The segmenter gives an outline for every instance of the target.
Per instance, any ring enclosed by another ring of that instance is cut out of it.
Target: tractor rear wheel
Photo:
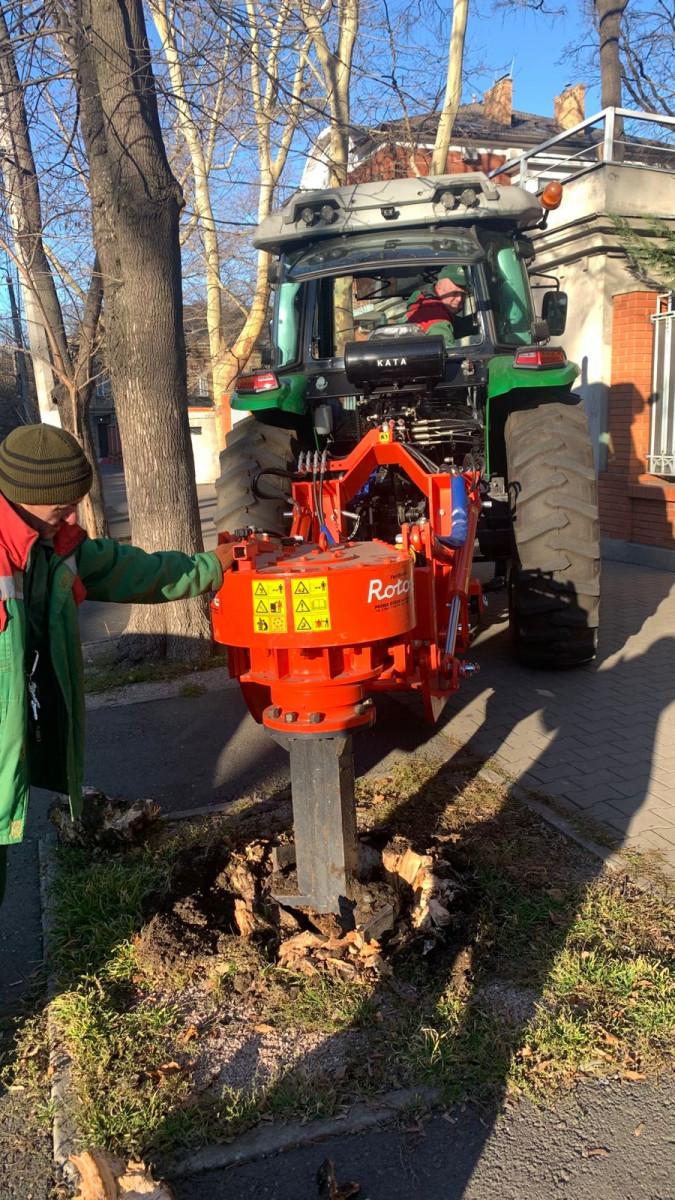
[[[514,649],[521,662],[532,667],[569,668],[590,661],[596,654],[599,618],[600,558],[596,476],[587,419],[582,403],[543,402],[535,408],[511,413],[506,423],[505,435],[509,488],[512,506],[514,547],[510,579],[510,624]]]
[[[216,507],[215,522],[218,532],[226,531],[230,533],[252,526],[260,530],[282,533],[289,527],[289,521],[283,514],[289,510],[290,483],[286,489],[281,478],[271,475],[261,480],[260,487],[265,494],[279,493],[276,499],[262,499],[254,493],[254,478],[262,470],[287,471],[292,465],[293,453],[291,447],[292,431],[262,424],[250,416],[236,423],[227,436],[225,447],[220,455],[220,475],[216,482]]]

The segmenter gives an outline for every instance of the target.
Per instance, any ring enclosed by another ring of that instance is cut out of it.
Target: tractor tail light
[[[278,389],[280,385],[277,375],[273,372],[265,371],[242,376],[239,377],[236,383],[236,391],[239,393],[251,393],[256,394]]]
[[[514,357],[514,366],[522,368],[532,368],[536,369],[563,366],[567,363],[566,353],[561,347],[549,348],[538,347],[518,350]]]
[[[556,180],[551,180],[544,188],[539,198],[542,206],[546,211],[557,209],[560,205],[562,200],[563,192],[562,184]]]

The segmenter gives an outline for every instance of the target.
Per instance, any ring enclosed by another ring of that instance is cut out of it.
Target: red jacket
[[[430,326],[438,322],[444,322],[453,325],[452,315],[444,303],[434,295],[419,294],[409,305],[406,314],[406,320],[419,325],[426,334]]]

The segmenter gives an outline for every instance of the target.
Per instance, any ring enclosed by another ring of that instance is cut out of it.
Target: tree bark
[[[334,51],[330,48],[323,22],[328,6],[315,7],[311,0],[300,0],[300,13],[306,28],[312,40],[323,77],[331,117],[329,153],[330,186],[342,186],[348,182],[350,131],[350,90],[353,56],[360,18],[360,0],[338,0],[336,9],[337,41]]]
[[[14,50],[3,10],[0,6],[0,158],[8,203],[8,215],[13,234],[28,320],[30,346],[37,345],[36,382],[40,411],[54,421],[52,391],[54,382],[51,363],[66,374],[68,351],[60,304],[42,238],[43,226],[37,170],[33,154],[22,87],[17,70]]]
[[[180,189],[168,166],[161,130],[141,0],[74,0],[69,38],[79,94],[81,129],[89,163],[94,235],[103,281],[106,334],[106,355],[122,441],[132,537],[151,551],[170,547],[192,554],[202,546],[188,419],[179,240]],[[134,608],[125,636],[125,651],[137,657],[161,653],[184,659],[200,657],[210,651],[210,631],[205,600]]]
[[[622,67],[620,53],[620,42],[621,22],[628,0],[594,0],[598,26],[601,85],[601,104],[603,109],[609,107],[621,108],[622,103]],[[622,143],[624,128],[622,119],[617,117],[615,125],[615,142],[613,155],[614,161],[623,162],[624,150]]]

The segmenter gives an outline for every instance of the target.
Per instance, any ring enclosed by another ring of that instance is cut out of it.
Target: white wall
[[[188,411],[195,468],[196,484],[212,484],[218,476],[219,470],[219,460],[215,410],[190,407]]]
[[[600,471],[607,465],[607,409],[611,370],[612,299],[617,294],[644,289],[646,285],[636,278],[630,267],[610,214],[626,217],[637,230],[655,216],[675,222],[675,175],[651,169],[613,164],[603,164],[586,174],[565,183],[561,207],[549,215],[547,229],[534,236],[537,253],[534,267],[555,274],[569,297],[567,328],[560,340],[570,359],[579,365],[581,373],[574,389],[584,398],[588,414],[597,466]]]

